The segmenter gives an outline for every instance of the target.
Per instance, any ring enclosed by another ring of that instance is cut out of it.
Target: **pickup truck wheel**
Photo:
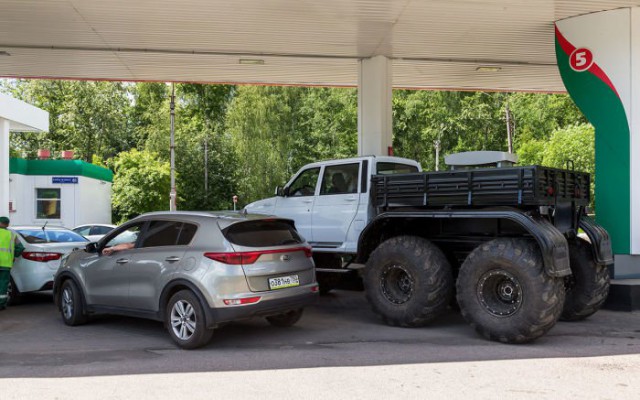
[[[364,284],[367,298],[373,309],[388,325],[408,327],[424,326],[436,318],[446,310],[452,294],[453,282],[451,267],[441,250],[426,239],[412,236],[398,236],[384,242],[374,250],[370,256],[365,269]]]
[[[562,279],[550,277],[545,273],[541,254],[535,242],[517,239],[497,239],[483,244],[472,251],[462,265],[457,279],[457,299],[463,316],[476,331],[488,339],[505,343],[526,343],[542,336],[555,325],[562,311],[565,295]]]
[[[596,263],[591,248],[591,244],[582,239],[569,242],[570,262],[572,275],[565,278],[564,282],[565,284],[566,296],[561,319],[567,321],[576,321],[585,319],[598,311],[607,298],[610,285],[610,279],[608,270],[606,266]]]

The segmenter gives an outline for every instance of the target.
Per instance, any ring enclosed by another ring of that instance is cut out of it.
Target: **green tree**
[[[442,169],[444,156],[451,153],[475,150],[506,150],[506,126],[504,122],[504,106],[507,95],[499,93],[469,92],[440,92],[399,90],[394,92],[393,103],[394,129],[394,149],[396,155],[419,160],[427,170],[435,170],[435,143],[440,142],[440,157],[439,164]]]
[[[233,97],[236,87],[227,85],[178,84],[176,88],[175,115],[175,167],[180,179],[176,181],[179,208],[193,210],[228,209],[231,205],[231,199],[235,192],[236,159],[232,142],[224,130],[227,108]],[[170,157],[170,104],[170,88],[163,84],[145,84],[135,88],[134,115],[132,119],[136,124],[136,130],[138,138],[144,138],[144,148],[158,154],[161,160],[169,161]],[[205,146],[207,150],[207,178],[205,184]]]
[[[555,130],[572,125],[588,123],[586,119],[574,103],[569,95],[563,94],[517,93],[512,93],[508,99],[515,123],[515,132],[514,141],[516,148],[532,140],[547,140]]]
[[[591,207],[595,210],[596,205],[595,192],[595,135],[593,127],[589,124],[579,124],[556,130],[551,137],[545,147],[542,164],[552,167],[561,168],[567,168],[567,162],[571,161],[577,171],[581,171],[590,173],[592,178],[591,189]]]
[[[227,114],[226,129],[232,140],[238,162],[238,192],[241,202],[245,203],[272,195],[275,186],[284,184],[298,168],[309,162],[330,158],[355,156],[357,149],[357,99],[355,89],[308,88],[294,87],[256,87],[244,86],[238,88]]]
[[[104,158],[109,158],[121,151],[129,149],[134,145],[128,126],[127,117],[130,104],[127,84],[112,82],[45,80],[17,80],[13,81],[5,81],[4,90],[17,98],[48,111],[50,115],[50,132],[38,133],[26,133],[12,135],[12,147],[18,152],[33,158],[38,148],[48,148],[56,152],[62,150],[74,150],[79,158],[89,162],[94,154]]]
[[[160,161],[157,154],[147,151],[140,151],[133,149],[119,154],[109,162],[110,167],[115,171],[112,189],[112,202],[114,221],[123,222],[145,212],[167,210],[169,206],[170,176],[170,163]]]
[[[169,122],[169,102],[170,88],[164,83],[148,83],[144,82],[133,85],[129,89],[132,101],[128,117],[129,125],[136,147],[145,147],[149,143],[154,143],[161,139],[162,144],[166,143],[166,149],[168,149]]]

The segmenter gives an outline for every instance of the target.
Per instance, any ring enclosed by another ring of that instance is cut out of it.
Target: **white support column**
[[[391,60],[384,56],[374,56],[376,57],[360,60],[359,65],[358,88],[358,155],[388,155],[388,148],[392,146],[392,65]]]
[[[9,134],[10,122],[4,118],[0,118],[0,216],[9,216],[9,154]]]

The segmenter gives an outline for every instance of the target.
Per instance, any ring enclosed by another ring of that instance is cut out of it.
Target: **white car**
[[[82,236],[66,228],[58,227],[24,226],[10,227],[17,235],[20,242],[24,246],[24,250],[20,257],[16,257],[11,273],[9,296],[9,302],[16,304],[24,293],[48,290],[52,290],[53,276],[59,267],[62,257],[70,253],[76,248],[84,248],[89,241]]]
[[[117,226],[108,224],[84,224],[71,229],[75,232],[83,236],[92,242],[96,242],[102,238],[105,235],[111,231]]]

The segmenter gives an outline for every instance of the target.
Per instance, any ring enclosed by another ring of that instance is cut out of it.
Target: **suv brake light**
[[[304,251],[306,257],[311,258],[312,256],[312,248],[304,246],[306,247],[301,247],[285,249],[280,249],[244,252],[210,252],[204,253],[204,256],[210,259],[227,264],[234,265],[247,265],[255,263],[261,255],[269,254],[288,253],[300,251]]]
[[[23,258],[31,261],[40,262],[45,262],[57,260],[61,258],[62,254],[58,253],[48,252],[23,252],[22,255]]]

